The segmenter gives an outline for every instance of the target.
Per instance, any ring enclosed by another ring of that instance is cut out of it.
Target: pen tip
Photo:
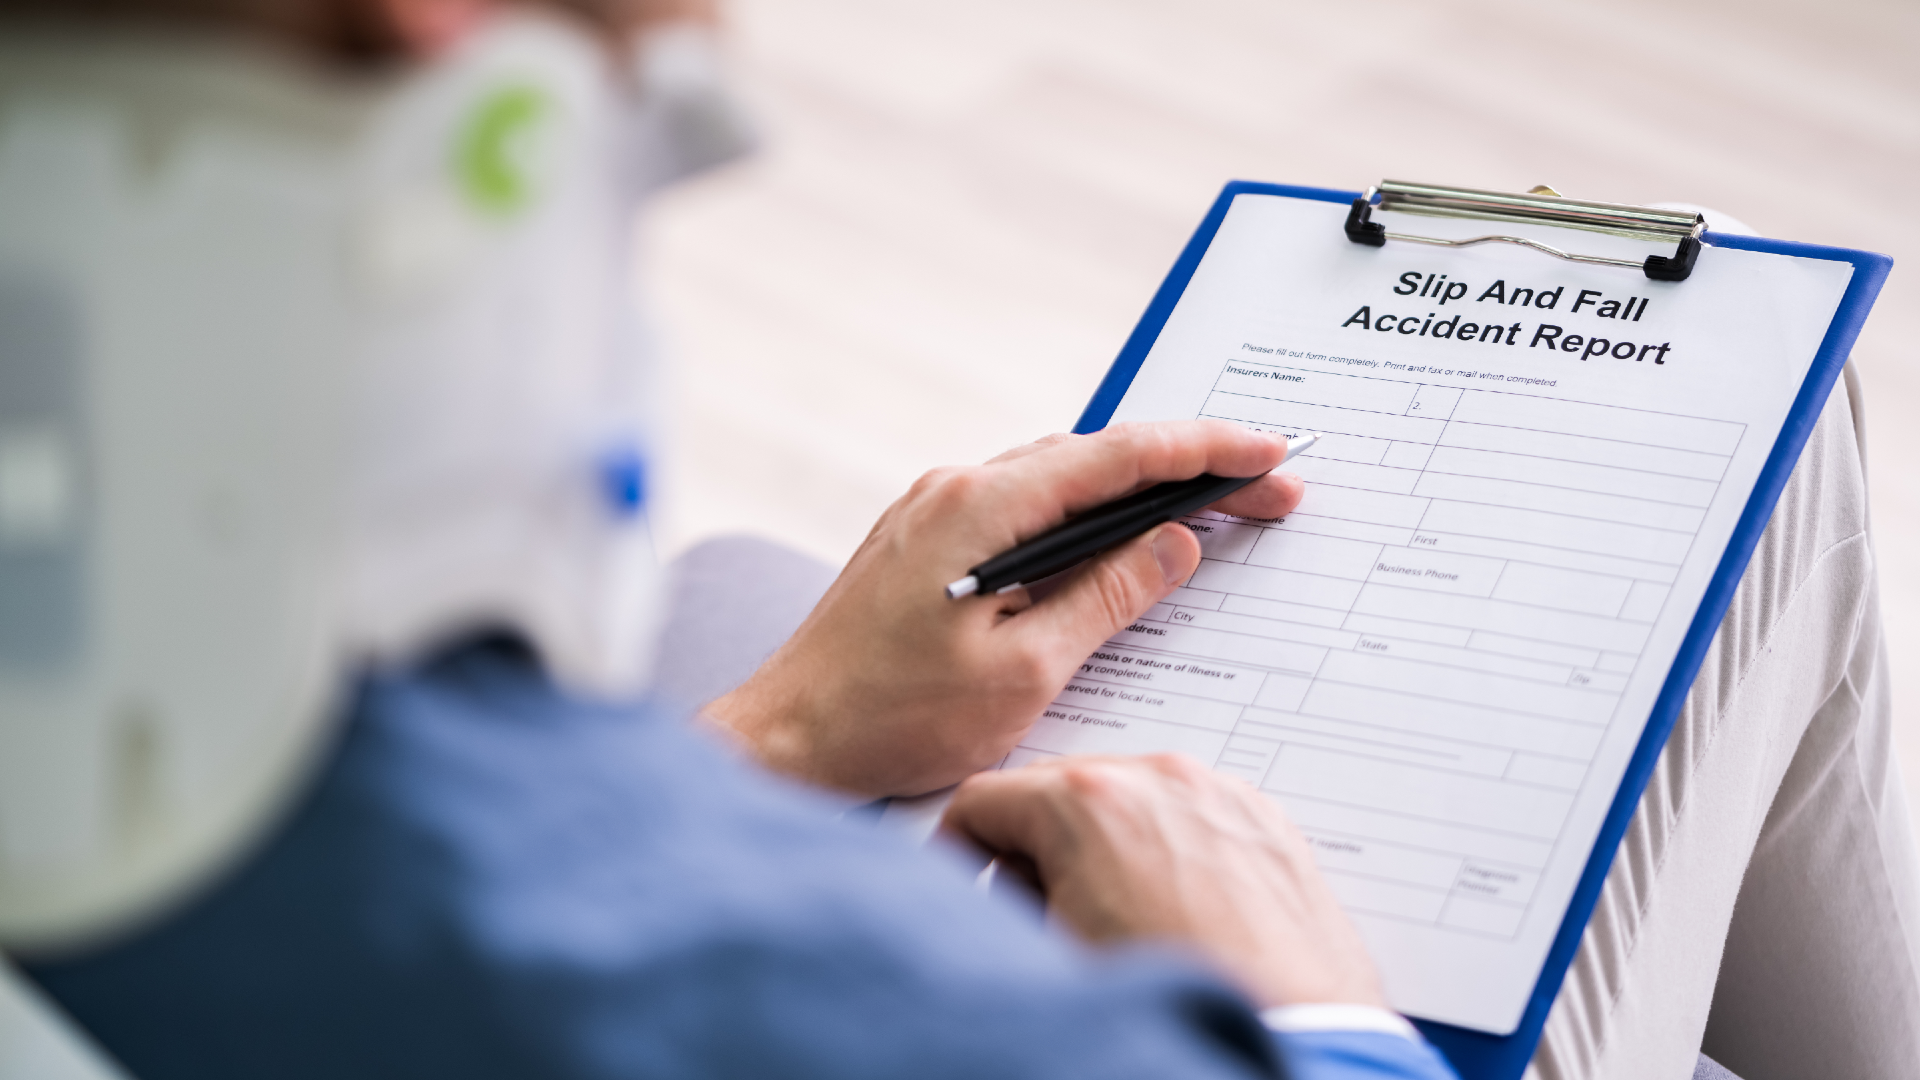
[[[969,575],[946,586],[944,591],[949,600],[957,600],[972,595],[978,591],[979,582],[976,576]]]

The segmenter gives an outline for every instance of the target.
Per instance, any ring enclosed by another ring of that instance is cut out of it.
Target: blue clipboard
[[[1876,253],[1737,235],[1706,233],[1700,240],[1710,246],[1848,263],[1854,268],[1850,282],[1674,661],[1598,835],[1520,1023],[1511,1035],[1501,1036],[1432,1021],[1415,1021],[1420,1030],[1467,1080],[1518,1080],[1531,1060],[1549,1012],[1595,906],[1618,847],[1747,564],[1892,265],[1892,259]],[[1238,195],[1251,194],[1351,205],[1362,192],[1240,181],[1228,182],[1180,255],[1073,428],[1079,434],[1105,427],[1146,359]]]

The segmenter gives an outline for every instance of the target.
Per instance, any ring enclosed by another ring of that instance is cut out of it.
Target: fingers
[[[1156,482],[1189,478],[1205,471],[1224,476],[1245,476],[1268,472],[1285,456],[1286,439],[1223,421],[1209,420],[1118,425],[1090,435],[1057,433],[1007,451],[991,459],[980,472],[976,492],[994,502],[994,522],[1017,537],[1029,537],[1059,523],[1061,519]],[[1296,476],[1263,477],[1217,505],[1216,509],[1243,517],[1279,517],[1293,510],[1304,488]]]
[[[1011,490],[1027,493],[1022,501],[1028,512],[1022,532],[1035,532],[1057,522],[1060,518],[1117,498],[1147,483],[1190,478],[1205,471],[1224,476],[1247,476],[1270,471],[1283,459],[1287,440],[1223,421],[1203,420],[1145,424],[1121,424],[1087,436],[1057,441],[1003,461],[999,473]]]
[[[957,792],[941,827],[1015,863],[1023,855],[1035,867],[1048,899],[1049,916],[1089,941],[1185,940],[1232,978],[1261,1006],[1314,1002],[1385,1004],[1364,943],[1316,869],[1312,853],[1278,807],[1244,783],[1219,776],[1198,762],[1173,754],[1142,758],[1078,757],[970,778]]]
[[[1294,511],[1304,496],[1305,482],[1293,473],[1277,472],[1261,478],[1208,508],[1227,515],[1254,518],[1279,518]]]
[[[1010,630],[1027,637],[1026,646],[1049,655],[1070,655],[1076,663],[1163,598],[1197,569],[1201,555],[1199,543],[1185,526],[1169,522],[1088,562],[1044,599],[1019,614]]]
[[[1193,785],[1197,771],[1201,783],[1218,781],[1197,763],[1169,755],[1132,756],[1082,755],[1045,760],[1015,769],[976,773],[960,785],[943,816],[940,828],[995,854],[1018,853],[1044,867],[1056,864],[1068,845],[1085,847],[1087,827],[1097,818],[1110,825],[1120,808],[1137,809],[1155,788],[1142,784],[1151,773],[1160,786],[1175,778]]]
[[[1050,842],[1056,833],[1053,778],[1047,775],[1051,771],[1042,767],[978,773],[961,784],[943,817],[940,828],[987,851],[997,853],[1016,852],[1044,863],[1039,851],[1052,848]]]

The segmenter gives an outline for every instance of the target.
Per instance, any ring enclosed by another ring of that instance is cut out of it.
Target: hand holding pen
[[[1109,548],[1223,499],[1265,475],[1225,477],[1204,473],[1191,479],[1163,482],[1085,512],[972,568],[966,576],[946,586],[944,595],[955,600],[979,593],[1000,593],[1032,583],[1073,567]],[[1290,439],[1281,465],[1307,450],[1320,438],[1316,432]]]
[[[945,786],[1004,757],[1094,649],[1189,578],[1200,562],[1200,542],[1177,522],[1140,529],[1139,520],[1039,600],[1024,588],[990,591],[955,602],[941,588],[969,567],[1158,483],[1213,475],[1239,487],[1212,507],[1235,516],[1274,518],[1293,511],[1305,488],[1299,477],[1274,471],[1287,455],[1287,440],[1221,420],[1116,425],[1093,435],[1052,436],[979,465],[933,470],[888,510],[804,625],[744,686],[707,707],[707,718],[772,768],[866,797],[919,794]],[[1148,516],[1199,509],[1179,501]]]

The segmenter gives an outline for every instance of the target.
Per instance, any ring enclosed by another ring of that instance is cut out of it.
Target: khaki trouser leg
[[[1678,1080],[1689,1076],[1702,1048],[1746,1079],[1920,1077],[1920,869],[1890,744],[1891,727],[1856,409],[1858,387],[1850,374],[1833,392],[1734,598],[1623,842],[1549,1021],[1534,1066],[1542,1080]]]

